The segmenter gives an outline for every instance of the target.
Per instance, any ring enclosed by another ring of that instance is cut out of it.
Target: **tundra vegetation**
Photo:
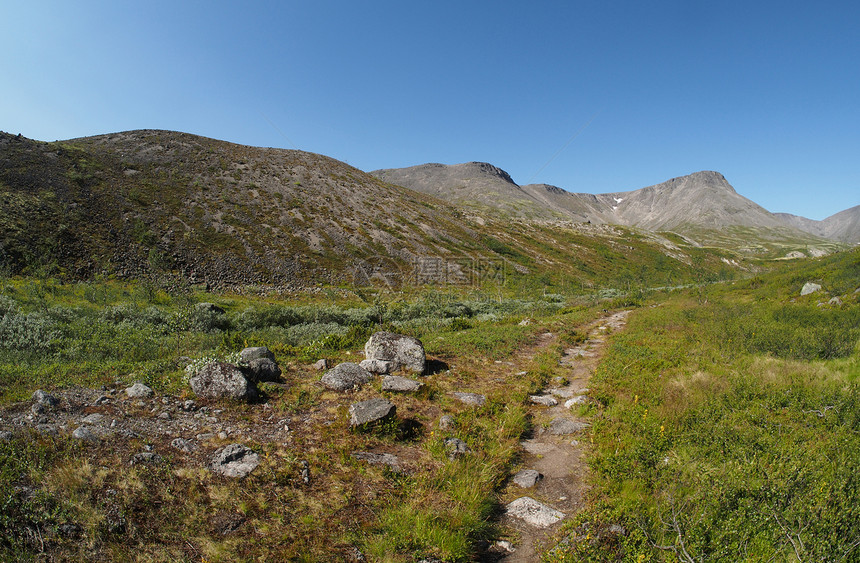
[[[860,463],[858,366],[860,251],[797,263],[740,281],[717,281],[676,289],[649,290],[634,280],[622,291],[560,294],[537,291],[413,291],[399,294],[331,292],[298,299],[235,293],[166,292],[149,283],[63,282],[46,276],[0,279],[0,415],[4,420],[28,412],[35,388],[59,394],[80,387],[117,392],[139,380],[172,400],[193,399],[185,370],[209,358],[226,359],[248,346],[268,346],[283,369],[283,384],[261,384],[263,403],[245,404],[198,400],[198,405],[242,428],[283,419],[277,440],[244,443],[260,455],[261,465],[242,481],[214,475],[203,454],[234,440],[213,435],[196,454],[182,454],[154,435],[96,442],[73,439],[68,431],[42,433],[31,425],[0,440],[0,560],[151,561],[350,560],[358,549],[368,560],[405,562],[433,556],[446,561],[471,561],[504,532],[496,525],[510,477],[522,466],[519,442],[531,429],[527,398],[565,370],[557,364],[565,345],[582,338],[579,329],[608,309],[633,308],[627,329],[614,335],[591,386],[597,402],[581,409],[591,416],[589,463],[592,469],[588,506],[560,530],[561,545],[544,553],[546,561],[860,560],[857,468]],[[378,381],[347,395],[323,389],[311,364],[322,357],[334,362],[361,360],[364,341],[379,328],[421,338],[433,366],[418,393],[397,396],[380,390]],[[397,418],[373,428],[349,429],[348,403],[381,395],[397,402]],[[352,456],[357,451],[396,452],[403,468],[369,464]],[[477,392],[488,398],[482,407],[463,405],[450,395],[455,391]],[[450,458],[444,441],[452,436],[467,442],[469,454]],[[162,456],[156,463],[129,463],[138,452],[153,450]],[[823,291],[798,297],[806,281],[821,283]],[[556,343],[538,350],[539,334],[557,334]],[[129,416],[155,418],[147,407],[129,407]],[[443,413],[454,417],[448,430],[437,424]],[[215,302],[225,314],[197,304]]]

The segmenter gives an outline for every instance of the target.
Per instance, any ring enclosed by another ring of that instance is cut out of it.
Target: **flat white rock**
[[[564,518],[564,513],[554,509],[529,497],[522,497],[513,501],[507,505],[506,510],[507,514],[520,519],[532,526],[542,528],[549,527]]]

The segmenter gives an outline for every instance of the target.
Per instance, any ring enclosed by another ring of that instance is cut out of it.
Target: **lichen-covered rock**
[[[449,458],[453,460],[461,457],[470,451],[468,445],[463,440],[456,438],[450,437],[445,439],[443,443]]]
[[[376,398],[352,404],[349,409],[350,419],[350,426],[355,427],[369,425],[389,419],[393,418],[396,414],[396,406],[388,400],[381,398]]]
[[[242,444],[234,443],[217,450],[212,459],[211,464],[211,469],[215,472],[227,477],[242,478],[251,473],[260,463],[259,455]]]
[[[461,402],[468,405],[475,406],[483,406],[486,402],[486,396],[481,394],[462,392],[454,392],[450,393]]]
[[[512,516],[518,518],[535,527],[544,528],[551,526],[564,518],[564,513],[554,509],[529,497],[521,497],[508,504],[505,511]]]
[[[419,390],[423,384],[415,380],[400,376],[384,376],[383,378],[381,387],[383,391],[398,392],[414,392]]]
[[[51,408],[59,405],[59,400],[54,396],[39,389],[33,393],[32,398],[35,404],[38,404],[42,406]]]
[[[198,371],[190,380],[190,384],[193,391],[198,397],[217,399],[230,399],[246,401],[255,399],[258,395],[258,391],[253,382],[249,381],[239,368],[231,364],[223,362],[211,362]]]
[[[548,428],[548,432],[553,435],[566,435],[578,433],[592,425],[588,423],[574,421],[566,418],[557,418],[552,420]]]
[[[513,481],[515,484],[522,488],[529,488],[534,487],[539,480],[544,477],[536,470],[532,469],[525,469],[520,471],[514,476]]]
[[[424,374],[426,363],[425,351],[421,341],[413,337],[382,331],[374,333],[365,345],[365,357],[369,360],[379,360],[392,362],[391,371],[402,369],[415,373]]]
[[[558,404],[558,401],[551,395],[531,395],[529,399],[531,403],[546,406],[554,406]]]
[[[811,282],[806,282],[802,288],[800,295],[803,296],[811,294],[821,290],[822,289],[821,285]]]
[[[240,353],[240,362],[245,363],[249,363],[253,360],[258,359],[268,359],[275,362],[275,356],[267,347],[261,346],[263,347],[248,347],[243,349]]]
[[[148,398],[153,396],[154,392],[151,388],[144,384],[139,382],[137,382],[124,390],[128,398]]]
[[[322,376],[321,381],[327,388],[339,391],[344,391],[359,388],[373,379],[372,374],[357,364],[350,362],[344,362],[336,366],[327,372]]]
[[[384,374],[389,374],[394,368],[394,362],[375,359],[366,359],[359,362],[360,366],[370,372],[377,375]]]
[[[251,360],[243,367],[243,371],[250,380],[256,382],[277,382],[281,380],[282,371],[276,362],[268,358],[256,358]]]

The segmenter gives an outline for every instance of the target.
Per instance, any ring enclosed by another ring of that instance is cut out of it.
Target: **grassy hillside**
[[[592,466],[595,486],[590,509],[567,527],[568,543],[546,556],[546,561],[705,561],[709,560],[788,561],[860,561],[860,527],[857,519],[860,386],[860,252],[854,251],[738,283],[713,286],[636,311],[624,333],[617,335],[593,383],[603,406],[594,413]],[[800,298],[800,289],[808,280],[822,284],[824,290]]]
[[[283,291],[330,285],[420,285],[504,278],[516,286],[543,277],[539,290],[573,282],[582,285],[614,285],[633,277],[650,286],[690,282],[702,274],[725,276],[727,271],[746,272],[756,264],[726,265],[736,254],[730,250],[702,250],[681,239],[668,249],[663,239],[629,229],[575,223],[510,221],[490,214],[479,220],[433,197],[385,183],[343,163],[312,153],[249,147],[168,131],[136,131],[46,144],[2,133],[0,142],[0,273],[50,276],[72,281],[112,278],[145,280],[176,289],[200,283],[218,289],[263,286]]]

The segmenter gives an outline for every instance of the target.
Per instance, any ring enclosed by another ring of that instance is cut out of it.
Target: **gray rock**
[[[227,477],[238,478],[242,478],[248,475],[259,465],[260,461],[259,455],[242,444],[234,443],[219,449],[215,453],[211,462],[211,470]]]
[[[57,407],[59,404],[59,400],[54,396],[39,389],[33,393],[32,400],[37,404],[50,408]]]
[[[461,457],[470,451],[467,444],[464,441],[457,438],[450,437],[445,439],[443,443],[447,452],[449,459],[456,459]]]
[[[554,509],[529,497],[522,497],[513,501],[507,505],[506,510],[507,514],[522,520],[532,526],[540,528],[546,528],[556,523],[564,518],[564,513]]]
[[[522,488],[529,488],[534,487],[537,482],[544,477],[537,470],[529,469],[525,469],[518,472],[513,478],[513,482]]]
[[[420,389],[423,384],[415,380],[400,376],[384,376],[382,380],[382,391],[403,392],[414,392]]]
[[[365,358],[371,360],[380,360],[392,362],[391,372],[401,369],[420,374],[424,374],[426,362],[425,350],[422,343],[418,339],[411,337],[388,332],[377,332],[372,335],[365,346]]]
[[[158,454],[151,452],[144,452],[133,455],[131,462],[131,465],[141,464],[152,465],[156,464],[161,462],[163,458]]]
[[[198,311],[214,313],[220,315],[226,314],[226,311],[221,307],[209,302],[202,302],[195,305],[195,309]]]
[[[371,373],[379,375],[380,374],[389,374],[394,368],[394,362],[375,359],[366,359],[359,362],[359,365]]]
[[[400,471],[399,458],[393,454],[366,452],[359,451],[351,454],[352,458],[367,462],[373,465],[385,465],[396,471]]]
[[[255,382],[276,382],[280,381],[282,371],[276,362],[268,358],[254,358],[242,366],[242,370],[248,379]]]
[[[475,406],[483,406],[486,402],[486,396],[474,393],[458,392],[453,392],[452,395],[460,401],[465,404]]]
[[[328,369],[329,365],[329,364],[327,359],[320,359],[314,364],[314,368],[319,371],[322,371]]]
[[[575,405],[588,403],[590,399],[587,395],[578,395],[568,400],[564,403],[564,407],[568,409]]]
[[[588,423],[574,421],[566,418],[557,418],[552,420],[547,431],[553,435],[566,435],[578,433],[592,425]]]
[[[260,359],[268,359],[275,363],[275,355],[266,347],[246,347],[240,353],[240,362],[248,364],[253,360]]]
[[[558,401],[551,395],[531,395],[529,399],[531,403],[546,406],[554,406],[558,404]]]
[[[187,453],[193,452],[196,448],[195,444],[188,440],[181,438],[176,438],[171,441],[171,446],[174,448]]]
[[[396,406],[388,400],[381,398],[376,398],[352,404],[349,408],[350,420],[350,426],[354,427],[367,425],[392,418],[396,416]]]
[[[203,367],[199,372],[190,379],[190,385],[195,394],[200,397],[215,399],[254,400],[258,395],[258,391],[255,385],[247,379],[239,368],[231,364],[223,362],[212,362]]]
[[[322,376],[321,381],[325,386],[332,390],[343,391],[359,388],[364,384],[372,380],[372,374],[357,364],[350,362],[344,362],[336,366],[332,369],[328,371]]]
[[[444,415],[440,417],[438,425],[440,430],[447,431],[451,431],[455,429],[456,425],[454,417],[450,415]]]
[[[2,430],[1,432],[0,430],[0,441],[7,441],[12,439],[13,435],[11,431]]]
[[[101,424],[105,421],[106,417],[102,414],[98,413],[92,413],[82,419],[82,422],[88,424]]]
[[[841,306],[843,304],[842,300],[838,297],[832,297],[828,302],[829,305],[837,306]]]
[[[821,290],[822,289],[821,285],[811,282],[806,282],[802,288],[800,295],[803,296],[811,294]]]
[[[99,438],[91,429],[86,426],[81,426],[73,431],[72,436],[77,439],[89,442],[95,442],[99,440]]]
[[[569,389],[556,388],[552,388],[547,391],[554,396],[561,398],[567,399],[573,397],[573,391]]]

